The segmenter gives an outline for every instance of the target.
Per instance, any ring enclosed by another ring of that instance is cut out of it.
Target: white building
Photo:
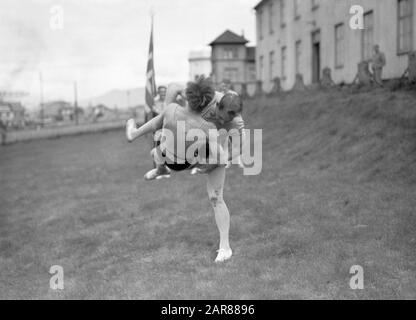
[[[211,63],[211,53],[209,48],[205,48],[207,49],[195,50],[190,52],[188,60],[189,62],[189,80],[194,80],[196,76],[205,75],[206,77],[210,76],[212,70]]]
[[[283,89],[290,89],[294,84],[296,73],[302,74],[305,84],[311,84],[320,80],[323,68],[328,67],[332,70],[332,78],[337,83],[344,82],[349,83],[355,78],[358,62],[371,58],[373,45],[379,44],[381,51],[385,53],[387,62],[383,72],[383,78],[393,78],[400,77],[406,69],[408,61],[407,53],[415,49],[416,39],[415,27],[416,23],[416,11],[415,0],[263,0],[256,5],[257,37],[256,59],[257,63],[257,78],[263,82],[263,88],[267,91],[271,89],[273,78],[280,77]],[[360,5],[363,9],[364,30],[354,30],[350,28],[350,20],[353,16],[350,12],[350,8],[355,5]]]

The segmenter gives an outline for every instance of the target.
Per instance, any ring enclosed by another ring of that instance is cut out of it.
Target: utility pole
[[[42,73],[40,70],[39,74],[40,86],[40,109],[41,127],[45,126],[44,125],[44,99],[43,84],[43,80]]]
[[[131,107],[130,106],[130,91],[128,90],[126,91],[127,99],[127,108]]]
[[[75,80],[74,85],[74,114],[75,124],[78,125],[78,112],[77,95],[77,83]]]

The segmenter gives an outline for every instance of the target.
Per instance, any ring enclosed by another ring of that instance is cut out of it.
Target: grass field
[[[11,145],[0,148],[0,298],[92,299],[96,298],[151,299],[405,299],[416,298],[416,94],[409,91],[376,91],[369,92],[319,92],[246,101],[245,108],[247,128],[263,128],[263,170],[260,176],[247,177],[236,167],[227,172],[225,197],[231,213],[231,244],[235,255],[226,264],[213,264],[218,237],[212,210],[206,196],[205,177],[177,174],[169,180],[143,182],[142,175],[151,167],[146,141],[128,144],[122,131],[118,131]],[[64,269],[65,290],[49,290],[49,267],[60,264]],[[364,268],[364,290],[351,290],[349,268],[356,264]]]

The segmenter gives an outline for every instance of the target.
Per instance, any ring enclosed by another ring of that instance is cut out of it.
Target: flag
[[[151,29],[150,40],[148,56],[148,60],[146,74],[146,83],[145,100],[146,106],[150,109],[152,109],[154,105],[154,99],[156,95],[156,91],[155,76],[154,67],[153,44],[153,19],[152,17]]]
[[[153,40],[153,14],[152,14],[150,39],[148,56],[148,60],[146,72],[146,79],[145,102],[145,109],[147,109],[145,120],[146,122],[150,120],[153,116],[153,112],[152,112],[154,104],[154,99],[156,95],[155,73],[154,68],[154,63]],[[150,135],[151,143],[151,148],[154,148],[156,145],[153,134]],[[153,167],[156,168],[156,164],[153,159]]]

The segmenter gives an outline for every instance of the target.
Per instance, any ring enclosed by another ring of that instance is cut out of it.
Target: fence
[[[125,120],[120,120],[116,121],[88,124],[73,125],[62,127],[47,128],[28,130],[12,131],[8,131],[5,138],[5,144],[24,141],[28,141],[37,139],[58,138],[64,136],[76,135],[81,134],[99,132],[107,131],[111,130],[120,129],[125,126]]]

